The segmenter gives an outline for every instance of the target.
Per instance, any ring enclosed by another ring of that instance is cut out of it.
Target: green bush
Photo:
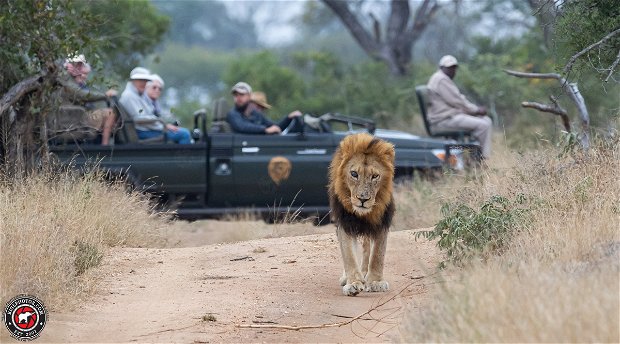
[[[518,227],[526,223],[527,215],[530,209],[528,198],[519,193],[514,201],[502,196],[493,196],[481,206],[479,212],[462,203],[452,203],[444,204],[441,209],[441,215],[443,219],[436,224],[433,230],[416,232],[416,238],[422,237],[432,240],[439,238],[437,243],[438,247],[446,252],[448,259],[440,264],[443,268],[448,262],[460,264],[476,256],[485,258],[491,254],[498,254],[502,252],[511,236]]]

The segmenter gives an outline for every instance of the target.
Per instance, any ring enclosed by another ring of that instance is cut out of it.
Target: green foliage
[[[58,0],[52,1],[34,0],[32,1],[0,1],[0,43],[1,47],[0,52],[0,94],[5,92],[18,81],[47,69],[59,59],[74,53],[91,41],[88,32],[97,22],[90,13],[77,13],[73,8],[73,2],[69,0]],[[82,20],[86,23],[82,26]]]
[[[135,66],[139,64],[147,54],[151,53],[163,38],[170,24],[170,20],[167,16],[160,14],[149,0],[121,0],[101,1],[91,0],[89,1],[76,1],[74,15],[81,16],[85,13],[91,13],[99,24],[87,32],[89,39],[85,47],[78,47],[80,51],[94,50],[95,54],[88,54],[87,58],[108,70],[118,73],[124,79]],[[84,25],[82,19],[79,25]]]
[[[4,93],[10,87],[27,77],[42,71],[55,71],[55,65],[76,52],[85,54],[90,63],[99,68],[107,67],[108,71],[114,71],[125,76],[145,54],[150,53],[162,37],[168,26],[168,19],[155,11],[153,6],[147,0],[129,1],[106,1],[35,0],[31,1],[0,1],[0,42],[2,46],[0,53],[0,93]]]
[[[212,50],[231,50],[242,46],[246,48],[258,48],[256,29],[251,18],[239,18],[229,16],[222,1],[185,1],[181,3],[173,1],[152,0],[153,5],[170,17],[172,23],[168,37],[170,42],[188,47],[200,47]],[[246,3],[238,6],[248,7],[253,5]]]
[[[448,262],[459,264],[475,256],[483,255],[498,254],[502,252],[514,231],[527,221],[527,215],[530,209],[528,200],[523,194],[519,194],[514,201],[502,196],[493,196],[482,205],[479,212],[462,203],[444,204],[441,209],[442,220],[438,222],[433,230],[416,232],[416,238],[423,237],[430,240],[439,239],[437,243],[438,247],[446,252],[448,260],[441,263],[443,267]]]
[[[561,66],[562,68],[573,55],[601,39],[614,30],[620,28],[620,7],[617,0],[577,0],[564,2],[562,13],[556,24],[556,38]],[[598,48],[593,50],[578,61],[575,71],[597,71],[604,80],[609,71],[604,69],[609,68],[617,56],[620,45],[620,35],[616,35]]]
[[[253,55],[242,56],[230,63],[224,73],[223,78],[228,90],[237,82],[244,81],[250,84],[254,91],[261,91],[266,93],[268,102],[274,106],[270,113],[275,118],[279,118],[285,114],[297,108],[301,102],[305,91],[305,85],[301,77],[295,70],[281,65],[276,56],[268,51],[264,51]]]
[[[175,116],[178,120],[181,126],[192,129],[194,124],[194,120],[193,113],[197,110],[205,107],[197,101],[186,100],[181,102],[176,106],[170,109],[170,110]]]
[[[185,98],[191,91],[192,87],[200,86],[213,93],[220,91],[221,85],[221,79],[223,71],[227,65],[235,56],[231,53],[224,53],[205,49],[197,46],[189,47],[175,43],[170,43],[166,45],[164,50],[158,53],[153,62],[149,63],[148,66],[152,71],[161,75],[164,79],[167,87],[175,87],[181,94],[181,98]]]

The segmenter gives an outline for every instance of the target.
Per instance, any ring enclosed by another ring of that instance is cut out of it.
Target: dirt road
[[[37,342],[172,342],[195,343],[218,342],[386,342],[398,337],[398,324],[407,307],[425,307],[429,301],[434,279],[430,276],[440,257],[433,244],[423,241],[415,242],[412,231],[391,232],[389,238],[385,275],[391,286],[388,293],[363,293],[355,297],[343,297],[338,281],[342,270],[336,238],[331,225],[318,229],[322,234],[270,238],[220,244],[197,246],[210,241],[205,235],[217,236],[211,231],[185,229],[176,232],[171,248],[116,248],[109,251],[95,273],[101,276],[97,292],[76,309],[61,313],[52,311],[47,325]],[[337,327],[307,329],[299,331],[267,328],[243,328],[248,325],[290,326],[344,323],[391,298],[395,298],[353,323]],[[294,235],[304,234],[305,229],[280,227],[282,231]],[[273,227],[265,227],[260,230],[273,232]],[[210,223],[216,227],[233,225]]]

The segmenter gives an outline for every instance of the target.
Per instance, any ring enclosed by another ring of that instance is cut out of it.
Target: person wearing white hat
[[[141,67],[136,67],[129,74],[129,80],[125,89],[121,95],[119,102],[127,112],[134,120],[138,119],[145,114],[148,109],[148,105],[142,96],[146,87],[146,82],[151,80],[151,73],[148,69]],[[136,129],[148,130],[150,128],[144,128],[139,125],[136,125]],[[160,122],[159,126],[155,125],[159,131],[164,129]]]
[[[160,104],[158,99],[160,98],[165,83],[161,77],[156,74],[151,74],[151,80],[146,83],[146,88],[143,97],[150,106],[148,113],[152,119],[159,119],[168,122],[178,122],[171,113],[167,112],[165,113]],[[166,123],[166,135],[168,139],[176,143],[183,144],[187,144],[192,143],[191,135],[189,130],[174,124]],[[161,131],[154,130],[150,131],[138,131],[138,136],[142,139],[161,135]]]
[[[463,130],[472,131],[473,136],[478,140],[481,146],[483,158],[489,158],[491,151],[491,145],[492,123],[490,117],[486,116],[487,112],[486,107],[476,105],[469,101],[460,91],[453,80],[456,74],[458,63],[457,59],[451,55],[445,55],[439,61],[439,69],[431,77],[427,85],[429,92],[429,98],[430,104],[428,110],[428,118],[430,123],[431,129],[438,131]]]

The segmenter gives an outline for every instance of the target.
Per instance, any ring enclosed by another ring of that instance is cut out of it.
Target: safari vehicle
[[[336,114],[326,114],[318,118],[306,115],[295,121],[279,135],[256,135],[232,133],[223,119],[228,108],[221,99],[216,103],[209,129],[207,112],[203,110],[194,113],[193,144],[183,145],[165,142],[164,136],[144,141],[138,140],[133,122],[119,104],[112,104],[121,122],[112,146],[100,146],[96,140],[74,136],[56,137],[50,141],[50,149],[62,163],[70,163],[78,169],[93,163],[111,175],[121,175],[137,189],[156,195],[162,203],[174,208],[179,218],[190,219],[219,216],[226,213],[253,212],[272,219],[288,214],[323,217],[329,210],[327,191],[327,171],[333,154],[341,140],[348,134],[367,131],[394,144],[396,149],[396,179],[410,177],[415,173],[426,173],[447,168],[462,168],[463,147],[454,141],[424,138],[400,131],[377,129],[372,120]]]

